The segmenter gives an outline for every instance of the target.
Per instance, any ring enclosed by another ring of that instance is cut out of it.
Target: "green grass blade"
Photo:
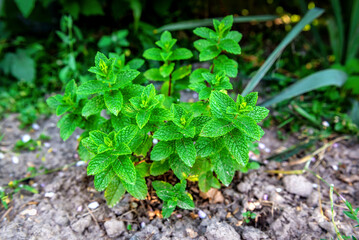
[[[157,34],[167,30],[170,31],[184,30],[189,29],[193,29],[197,27],[210,26],[212,26],[213,22],[213,19],[204,19],[200,20],[194,20],[178,22],[165,25],[157,29],[156,30]],[[269,21],[278,18],[278,16],[272,15],[259,15],[255,16],[248,16],[234,17],[233,19],[234,23],[254,22]]]
[[[333,36],[337,38],[338,38],[337,42],[339,45],[337,46],[338,48],[335,55],[336,59],[336,62],[341,63],[343,57],[344,43],[344,28],[343,17],[342,17],[340,1],[338,0],[331,0],[332,7],[334,12],[334,14],[337,30],[337,35]],[[330,31],[332,30],[330,29],[329,29]]]
[[[308,11],[308,12],[303,18],[287,35],[283,40],[272,53],[250,81],[242,93],[243,96],[247,95],[247,94],[253,90],[262,79],[272,66],[285,48],[302,30],[307,24],[309,24],[315,19],[321,15],[324,11],[324,10],[319,8],[315,8]]]
[[[359,0],[354,0],[353,3],[351,17],[349,32],[348,41],[347,52],[346,61],[353,58],[357,55],[359,48]]]
[[[307,92],[317,89],[321,87],[333,85],[341,87],[345,82],[347,78],[347,74],[343,71],[332,69],[326,69],[328,70],[323,70],[310,75],[298,81],[285,89],[275,97],[260,104],[262,106],[269,106],[290,98],[295,97]]]

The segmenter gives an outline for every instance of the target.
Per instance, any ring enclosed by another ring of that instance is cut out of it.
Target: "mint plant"
[[[175,69],[175,64],[173,61],[183,60],[192,58],[193,55],[191,51],[185,48],[174,48],[177,40],[172,38],[171,32],[166,31],[162,33],[160,40],[155,43],[160,48],[149,48],[143,53],[143,57],[149,60],[153,60],[157,61],[164,62],[159,68],[152,68],[146,71],[144,75],[148,80],[159,81],[164,81],[161,92],[170,96],[173,91],[173,82],[184,78],[191,73],[191,65],[185,66]]]
[[[176,41],[169,32],[164,32],[156,44],[161,48],[153,48],[146,50],[143,56],[148,59],[164,62],[161,67],[147,70],[143,75],[149,80],[164,81],[159,95],[153,83],[146,86],[140,85],[142,75],[138,70],[143,64],[143,60],[135,59],[125,64],[124,55],[119,56],[110,52],[109,57],[97,52],[94,66],[88,70],[96,75],[96,80],[83,81],[79,87],[73,80],[67,84],[64,95],[55,95],[47,100],[48,104],[56,110],[57,115],[64,115],[58,123],[61,137],[65,140],[72,134],[77,127],[84,130],[79,139],[79,155],[85,161],[89,161],[86,174],[94,176],[94,186],[99,191],[103,191],[109,206],[114,206],[122,197],[126,191],[139,200],[147,197],[146,176],[160,176],[170,171],[181,181],[174,186],[162,181],[154,181],[152,185],[160,199],[164,200],[163,217],[169,217],[176,207],[193,210],[194,205],[191,195],[185,191],[187,181],[197,182],[201,191],[206,192],[211,188],[220,188],[222,182],[226,187],[231,183],[236,171],[254,168],[249,162],[249,146],[263,136],[264,132],[258,124],[269,114],[267,108],[256,106],[258,93],[251,93],[246,96],[238,95],[235,102],[226,91],[232,89],[230,78],[238,76],[238,63],[225,54],[238,55],[241,51],[238,43],[242,34],[230,30],[233,22],[233,16],[227,16],[222,21],[214,20],[215,31],[208,28],[196,28],[194,33],[206,39],[197,40],[194,44],[199,52],[200,61],[212,61],[209,69],[200,68],[191,73],[191,66],[176,66],[174,61],[192,58],[193,54],[187,49],[174,47]],[[173,82],[189,75],[189,88],[198,92],[200,101],[193,103],[174,102]]]

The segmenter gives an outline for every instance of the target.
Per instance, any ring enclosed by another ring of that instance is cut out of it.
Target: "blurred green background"
[[[29,127],[42,115],[48,115],[52,113],[44,101],[52,92],[60,92],[65,84],[72,79],[83,82],[92,77],[86,70],[92,65],[96,52],[125,54],[128,59],[142,56],[143,50],[153,47],[162,30],[171,30],[181,46],[194,50],[192,43],[196,38],[192,32],[194,25],[199,26],[207,23],[198,20],[221,17],[231,14],[243,20],[233,27],[242,33],[242,54],[239,58],[239,75],[233,82],[235,88],[233,94],[242,92],[248,82],[284,38],[311,8],[319,7],[326,11],[310,25],[305,25],[302,32],[284,50],[256,89],[264,100],[278,96],[281,91],[299,80],[324,69],[339,69],[347,74],[346,82],[340,86],[321,87],[313,91],[269,104],[272,110],[271,117],[264,123],[266,127],[278,126],[278,137],[285,138],[286,133],[302,131],[311,134],[329,135],[335,133],[358,134],[359,116],[359,0],[340,1],[336,0],[314,1],[298,0],[294,1],[274,0],[259,1],[207,0],[188,1],[156,0],[151,1],[141,0],[106,0],[0,0],[0,116],[5,117],[11,113],[17,113],[22,127]],[[196,54],[191,63],[200,62]],[[319,81],[326,81],[324,74]],[[147,66],[155,63],[148,62]]]

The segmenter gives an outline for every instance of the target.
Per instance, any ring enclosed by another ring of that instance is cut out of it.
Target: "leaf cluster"
[[[95,65],[88,70],[96,75],[96,79],[83,82],[78,87],[74,80],[67,84],[64,95],[55,95],[47,100],[48,104],[55,109],[58,115],[64,115],[58,123],[61,137],[66,140],[74,131],[78,127],[84,130],[80,137],[79,154],[82,159],[88,161],[87,174],[94,175],[94,186],[99,191],[104,191],[108,205],[113,206],[118,202],[126,191],[136,198],[143,199],[147,196],[146,176],[159,176],[171,170],[181,182],[174,185],[160,181],[153,182],[153,186],[159,198],[164,201],[163,210],[164,217],[169,217],[175,208],[193,209],[194,205],[191,195],[185,191],[187,181],[198,181],[200,190],[206,192],[211,188],[220,188],[221,184],[229,186],[237,170],[246,170],[256,168],[249,163],[248,153],[250,145],[261,138],[264,133],[258,123],[268,115],[268,110],[263,107],[256,106],[258,94],[252,93],[245,96],[238,95],[235,102],[226,91],[232,88],[230,78],[236,77],[238,72],[238,63],[224,54],[240,54],[239,42],[241,34],[230,30],[234,19],[230,16],[220,21],[214,20],[215,30],[200,28],[193,31],[204,38],[209,49],[219,49],[218,54],[206,60],[213,59],[210,69],[198,69],[192,72],[189,66],[175,68],[173,61],[188,59],[194,55],[187,49],[174,47],[176,42],[169,32],[164,32],[156,43],[159,48],[151,48],[145,51],[143,56],[148,59],[163,62],[161,67],[147,70],[143,75],[146,79],[166,81],[169,91],[175,80],[184,78],[191,73],[189,88],[199,92],[201,101],[194,103],[174,102],[170,92],[163,94],[163,87],[159,94],[153,84],[143,86],[135,83],[143,76],[138,70],[143,64],[143,60],[135,59],[125,64],[124,54],[120,56],[110,53],[108,57],[101,53],[96,54]],[[210,51],[205,48],[200,48],[200,59],[203,60],[203,51]],[[199,39],[194,45],[198,49],[198,43]]]

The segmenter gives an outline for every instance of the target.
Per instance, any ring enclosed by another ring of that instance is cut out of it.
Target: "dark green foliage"
[[[143,199],[147,196],[147,187],[145,177],[162,175],[171,170],[182,181],[174,186],[160,181],[152,182],[157,194],[164,202],[163,209],[163,217],[169,217],[175,208],[194,209],[192,198],[186,191],[186,180],[199,182],[199,189],[205,192],[212,188],[220,188],[220,182],[227,186],[230,184],[236,171],[256,168],[249,163],[249,145],[261,138],[264,132],[257,124],[268,115],[268,110],[263,107],[256,106],[258,96],[256,92],[243,97],[239,94],[235,102],[226,92],[233,87],[228,78],[237,76],[239,64],[222,53],[240,54],[238,42],[242,36],[237,32],[230,31],[233,20],[231,15],[220,21],[214,20],[215,31],[205,28],[200,28],[193,31],[198,35],[204,37],[211,46],[199,50],[206,60],[213,60],[211,69],[197,69],[190,76],[190,88],[198,92],[202,101],[197,103],[173,103],[170,90],[164,94],[158,94],[153,84],[143,86],[133,83],[140,74],[137,70],[144,62],[140,60],[133,60],[125,64],[124,55],[109,54],[109,58],[101,53],[97,53],[94,66],[88,70],[96,75],[96,80],[85,81],[78,87],[73,79],[67,84],[64,95],[56,95],[47,100],[49,106],[56,109],[57,115],[64,115],[58,123],[62,139],[66,140],[77,127],[86,130],[81,136],[79,151],[84,160],[89,160],[86,174],[95,176],[95,188],[99,191],[105,191],[105,197],[110,206],[115,205],[126,191],[136,198]],[[151,48],[145,51],[143,55],[147,59],[165,62],[160,68],[155,68],[145,71],[144,76],[150,80],[162,80],[168,83],[167,90],[174,81],[186,77],[191,71],[191,66],[176,67],[173,61],[187,59],[193,56],[188,49],[174,47],[176,42],[169,32],[164,32],[157,44],[160,48]],[[215,49],[219,50],[218,54],[210,58],[202,53]],[[107,117],[100,114],[106,109]]]

